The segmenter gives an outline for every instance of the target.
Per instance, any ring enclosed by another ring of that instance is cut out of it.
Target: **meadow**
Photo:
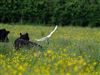
[[[30,40],[33,41],[36,39],[42,38],[44,36],[48,35],[48,33],[52,31],[54,27],[55,26],[47,26],[29,25],[16,25],[0,24],[0,29],[3,28],[5,28],[10,31],[9,38],[10,41],[8,43],[4,43],[0,42],[0,75],[100,75],[100,28],[95,28],[83,27],[85,28],[79,27],[70,27],[72,26],[66,27],[62,27],[58,26],[58,28],[49,40],[49,44],[46,42],[36,42],[41,45],[42,45],[43,49],[34,48],[28,49],[21,49],[17,51],[14,49],[13,44],[16,38],[19,37],[20,32],[24,33],[27,32],[29,33]]]

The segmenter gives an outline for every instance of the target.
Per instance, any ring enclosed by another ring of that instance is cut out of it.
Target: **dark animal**
[[[17,39],[23,39],[29,41],[30,40],[29,37],[28,33],[23,34],[21,33],[20,32],[20,37]]]
[[[11,31],[6,31],[6,29],[0,29],[0,42],[9,42],[8,35],[10,32]]]
[[[31,47],[35,48],[33,47],[38,47],[42,48],[43,47],[34,42],[29,41],[29,38],[28,33],[24,34],[21,34],[20,32],[20,37],[16,39],[14,43],[16,51],[17,50],[23,47],[33,48]]]

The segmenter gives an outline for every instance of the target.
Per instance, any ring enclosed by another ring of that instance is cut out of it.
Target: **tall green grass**
[[[5,28],[10,31],[9,38],[10,42],[6,43],[4,43],[0,42],[0,62],[1,60],[0,67],[0,74],[3,75],[23,75],[36,75],[34,74],[41,75],[78,75],[76,74],[83,75],[81,74],[86,75],[90,74],[94,75],[98,75],[100,74],[99,70],[100,72],[100,29],[98,28],[91,28],[85,27],[87,28],[77,27],[62,27],[58,26],[58,28],[49,40],[49,44],[46,42],[36,42],[39,44],[43,46],[43,48],[42,50],[37,48],[27,49],[21,49],[17,51],[13,48],[14,40],[18,37],[19,37],[20,32],[24,33],[28,31],[29,35],[31,41],[35,41],[35,39],[38,39],[43,37],[47,35],[52,31],[54,27],[45,26],[25,25],[10,25],[0,24],[0,28]]]

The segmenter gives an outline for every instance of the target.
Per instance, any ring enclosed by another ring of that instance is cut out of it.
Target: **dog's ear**
[[[28,36],[28,33],[25,34]]]
[[[6,31],[6,29],[0,29],[2,31]]]
[[[21,37],[22,33],[20,33],[20,35]]]
[[[10,31],[7,31],[7,33],[10,33]]]

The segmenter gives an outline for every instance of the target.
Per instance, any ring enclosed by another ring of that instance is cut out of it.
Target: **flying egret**
[[[57,26],[55,26],[54,30],[48,35],[47,36],[40,39],[36,39],[36,41],[45,41],[46,40],[47,41],[56,30],[57,28]]]

